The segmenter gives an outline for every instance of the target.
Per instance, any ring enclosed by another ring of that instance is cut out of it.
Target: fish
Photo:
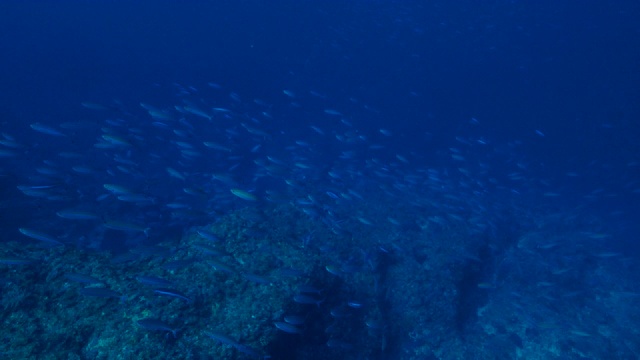
[[[109,109],[107,107],[103,105],[91,102],[88,102],[84,101],[86,102],[81,102],[81,105],[85,108],[92,110],[104,111]]]
[[[242,274],[242,276],[248,280],[257,284],[263,284],[261,285],[271,284],[272,282],[271,280],[263,276],[249,273]]]
[[[206,113],[202,110],[194,106],[185,106],[181,108],[186,112],[194,115],[200,117],[204,118],[211,121],[212,117],[208,114]]]
[[[142,275],[136,277],[136,280],[141,283],[145,285],[166,287],[175,285],[174,284],[174,283],[168,280],[161,278],[153,276],[146,276]]]
[[[44,233],[35,230],[24,228],[19,228],[19,232],[28,237],[37,240],[47,243],[58,245],[63,245],[63,243],[58,240],[54,237]]]
[[[340,276],[344,275],[344,274],[343,270],[336,265],[328,265],[324,267],[327,271],[328,272],[333,275]]]
[[[171,261],[164,264],[161,267],[166,270],[177,270],[185,268],[195,263],[197,259],[193,258],[189,259],[183,259]]]
[[[217,242],[221,240],[214,234],[208,231],[202,230],[198,230],[196,231],[199,236],[211,242]]]
[[[251,134],[259,136],[264,138],[267,139],[271,138],[271,135],[261,130],[254,127],[248,125],[244,123],[241,123],[241,126],[245,128],[245,130]]]
[[[135,248],[130,249],[131,253],[139,254],[145,256],[156,256],[160,258],[167,258],[173,254],[173,250],[169,248],[163,246],[157,245],[142,245]]]
[[[290,334],[301,334],[303,330],[294,325],[286,322],[274,322],[274,324],[277,329]]]
[[[271,357],[266,356],[259,351],[253,348],[246,345],[240,343],[225,335],[215,332],[208,331],[204,331],[203,334],[208,337],[221,343],[225,345],[228,345],[234,348],[238,351],[257,359],[267,359]]]
[[[477,287],[480,289],[495,289],[496,287],[496,285],[492,283],[488,282],[481,282],[477,284]]]
[[[193,247],[201,251],[205,254],[207,255],[211,255],[215,257],[221,257],[227,255],[226,253],[207,244],[194,244]]]
[[[339,339],[331,338],[333,339],[329,339],[326,344],[328,346],[326,347],[344,350],[348,350],[353,349],[354,345],[352,344]]]
[[[103,187],[107,190],[114,194],[118,195],[125,194],[131,194],[132,192],[131,190],[123,186],[114,184],[104,184]]]
[[[94,277],[88,275],[77,273],[67,273],[63,275],[67,279],[76,282],[87,284],[101,284],[104,283],[100,280]]]
[[[0,264],[9,265],[27,265],[32,264],[36,261],[35,260],[22,258],[4,257],[0,259]]]
[[[176,290],[168,288],[158,288],[153,290],[153,292],[159,295],[170,297],[178,298],[186,301],[189,303],[193,303],[193,300],[185,295]]]
[[[128,140],[120,136],[112,134],[105,134],[103,135],[102,136],[103,140],[112,145],[117,146],[127,147],[131,147],[132,145]]]
[[[139,326],[147,330],[154,331],[165,331],[171,333],[175,339],[177,336],[177,332],[182,329],[177,329],[173,327],[158,319],[152,318],[143,318],[145,319],[138,320],[137,323]]]
[[[230,190],[232,194],[244,200],[251,201],[256,201],[258,200],[256,196],[246,191],[239,189],[235,188]]]
[[[336,110],[332,109],[324,109],[324,113],[328,115],[335,116],[342,116],[344,115],[340,112]]]
[[[232,149],[226,146],[219,144],[215,142],[207,141],[206,141],[202,143],[207,147],[212,149],[217,150],[228,152],[232,152]]]
[[[16,140],[11,139],[7,139],[5,140],[0,140],[0,144],[7,147],[16,149],[21,148],[24,146],[20,144],[15,141]]]
[[[324,299],[320,300],[308,295],[302,294],[295,294],[293,298],[294,302],[301,304],[312,305],[317,305],[319,308],[320,304],[324,301]]]
[[[240,345],[239,343],[229,337],[225,335],[214,332],[206,331],[204,331],[203,334],[223,344],[233,346],[231,347],[236,347]]]
[[[348,308],[341,305],[339,306],[335,307],[330,310],[330,315],[334,318],[345,318],[351,315],[351,313]]]
[[[18,157],[18,153],[12,150],[0,149],[0,158]]]
[[[295,289],[300,293],[311,294],[318,294],[318,295],[322,293],[323,289],[318,288],[312,285],[304,284],[300,285]]]
[[[305,318],[297,315],[285,315],[283,319],[286,323],[293,325],[303,325],[305,322]]]
[[[67,209],[69,210],[64,210],[56,212],[57,216],[64,219],[75,220],[94,220],[99,219],[98,215],[91,212],[79,210]]]
[[[167,167],[166,169],[170,176],[184,181],[186,178],[184,175],[177,170],[171,167]]]
[[[287,278],[292,277],[300,277],[304,276],[304,272],[302,270],[294,268],[283,268],[278,271],[278,276],[281,277]]]
[[[148,205],[155,204],[156,200],[154,197],[149,196],[141,194],[123,194],[117,196],[117,199],[124,202],[134,203],[138,205]]]
[[[145,227],[142,225],[115,220],[104,220],[103,226],[109,229],[122,231],[137,232],[143,232],[147,237],[150,230],[150,227]]]
[[[210,260],[206,262],[211,265],[215,270],[222,271],[227,273],[234,274],[235,270],[230,266],[226,264],[219,261],[214,260]]]
[[[67,135],[49,126],[38,123],[34,123],[29,126],[35,131],[49,135],[60,137],[66,137]]]
[[[187,209],[191,207],[191,205],[183,203],[169,203],[165,204],[166,207],[172,209]]]
[[[592,335],[586,332],[585,331],[572,329],[572,330],[569,331],[571,334],[582,337],[591,337]]]
[[[365,325],[369,328],[375,330],[380,330],[386,328],[386,325],[379,320],[375,319],[369,319],[365,320]]]
[[[127,298],[118,292],[107,288],[101,287],[86,287],[79,290],[79,293],[84,296],[92,297],[107,298],[117,298],[123,301]]]

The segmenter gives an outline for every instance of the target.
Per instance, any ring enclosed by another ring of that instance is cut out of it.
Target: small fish
[[[63,245],[63,243],[59,241],[55,238],[54,237],[44,233],[38,231],[25,228],[19,228],[19,232],[26,236],[36,240],[57,245]]]
[[[207,263],[211,265],[215,270],[222,271],[227,273],[234,274],[235,270],[230,266],[224,263],[214,260],[209,260]]]
[[[246,191],[239,189],[230,189],[231,193],[236,196],[244,200],[251,201],[257,201],[257,197],[254,195]]]
[[[339,307],[335,307],[330,310],[330,315],[334,318],[345,318],[351,315],[351,314],[348,309],[343,306],[337,306]]]
[[[150,228],[140,225],[116,220],[105,220],[103,226],[109,229],[122,231],[137,232],[143,232],[147,237],[149,232]]]
[[[177,260],[168,262],[162,265],[161,267],[166,270],[170,270],[170,271],[182,269],[195,263],[197,261],[194,259],[180,259],[182,260]]]
[[[63,276],[67,279],[76,282],[87,284],[99,284],[103,283],[102,281],[94,277],[87,275],[76,273],[67,273]]]
[[[478,283],[477,286],[480,289],[494,289],[496,288],[495,284],[487,282],[480,282],[482,283]]]
[[[232,346],[234,348],[238,351],[250,356],[251,358],[260,359],[267,359],[271,357],[266,356],[259,351],[249,346],[240,343],[236,341],[225,335],[208,331],[204,331],[203,334],[223,344]]]
[[[312,285],[305,284],[301,284],[303,285],[300,285],[296,288],[299,293],[312,294],[318,294],[318,295],[322,293],[323,289],[318,288]]]
[[[264,285],[271,284],[271,280],[263,276],[258,275],[249,273],[244,273],[246,274],[241,275],[246,279],[257,284],[262,284]]]
[[[365,320],[365,325],[369,328],[374,330],[378,330],[383,329],[386,327],[380,320],[372,319],[369,319]]]
[[[102,135],[102,137],[106,142],[112,145],[116,146],[127,147],[131,147],[132,145],[128,140],[120,136],[111,134],[106,134]]]
[[[90,297],[109,298],[117,298],[123,301],[127,298],[119,293],[113,290],[107,288],[101,287],[87,287],[79,290],[79,294]]]
[[[207,240],[213,242],[217,242],[221,240],[214,234],[210,232],[203,230],[198,230],[196,231],[199,236]]]
[[[582,337],[589,337],[592,335],[588,333],[580,330],[570,330],[569,332],[574,335]]]
[[[325,135],[325,132],[323,130],[316,126],[310,126],[311,129],[320,135]]]
[[[298,326],[299,325],[303,325],[305,322],[305,318],[301,316],[295,315],[287,315],[283,318],[285,322],[289,324]]]
[[[325,114],[333,116],[342,116],[342,113],[336,110],[332,109],[325,109],[324,112]]]
[[[334,193],[330,191],[326,191],[326,195],[333,199],[339,199],[338,195],[337,195]]]
[[[170,176],[184,181],[186,178],[184,175],[174,168],[168,167],[166,169]]]
[[[34,263],[35,261],[30,259],[18,258],[0,258],[0,264],[9,265],[28,265]]]
[[[183,109],[184,111],[197,116],[210,120],[213,118],[208,114],[194,106],[184,106]]]
[[[0,149],[0,158],[15,157],[19,154],[15,152],[10,150]]]
[[[400,222],[394,218],[388,217],[387,220],[394,225],[399,226],[400,224]]]
[[[339,339],[331,338],[333,339],[329,339],[326,344],[328,346],[326,347],[344,350],[349,350],[353,348],[352,344]]]
[[[160,286],[164,287],[169,286],[174,286],[173,282],[170,281],[162,278],[151,276],[137,276],[136,279],[139,282],[145,285],[156,286]]]
[[[202,332],[207,336],[223,344],[228,345],[235,347],[240,345],[239,343],[229,337],[228,336],[213,332],[206,331]]]
[[[290,334],[301,334],[302,330],[294,325],[286,322],[274,322],[274,324],[277,329]]]
[[[344,272],[338,266],[334,265],[328,265],[324,267],[330,274],[338,276],[344,275]]]
[[[302,270],[293,268],[283,268],[278,271],[278,276],[287,278],[290,277],[299,277],[304,276],[304,272]]]
[[[319,307],[320,305],[324,300],[325,299],[319,300],[311,296],[303,294],[296,294],[293,298],[294,302],[301,304],[311,305],[315,305]]]
[[[69,209],[67,210],[63,210],[56,213],[57,216],[64,219],[75,220],[94,220],[100,218],[95,214],[90,212],[78,210]]]
[[[365,225],[371,226],[375,225],[371,221],[363,217],[357,216],[356,215],[356,219],[360,222]]]
[[[61,137],[65,137],[67,136],[63,133],[49,126],[38,123],[35,123],[30,125],[31,128],[36,131],[42,133],[49,135]]]
[[[127,188],[126,187],[114,184],[104,184],[103,187],[107,190],[114,194],[118,195],[125,194],[129,194],[133,192]]]
[[[137,324],[141,327],[147,330],[154,331],[165,331],[171,333],[175,339],[177,336],[177,332],[181,329],[176,329],[162,321],[158,319],[152,318],[146,318],[137,321]]]
[[[186,301],[189,303],[193,303],[193,300],[185,295],[176,290],[167,288],[157,288],[159,289],[154,289],[154,291],[153,292],[159,295],[170,297],[178,298]]]
[[[551,243],[542,244],[538,245],[537,248],[543,250],[547,250],[555,248],[561,245],[560,242],[549,242]]]
[[[85,108],[92,110],[104,111],[109,109],[107,107],[100,104],[95,103],[91,102],[81,102],[81,105]]]
[[[149,196],[141,194],[122,194],[124,195],[119,195],[118,194],[117,199],[121,201],[126,202],[134,203],[140,205],[146,204],[147,205],[154,204],[156,200],[154,197]]]
[[[24,146],[14,141],[16,140],[0,140],[0,144],[4,146],[16,149],[18,148],[22,148]]]
[[[609,252],[601,252],[603,253],[595,254],[596,257],[603,258],[608,258],[617,257],[622,255],[621,253]]]

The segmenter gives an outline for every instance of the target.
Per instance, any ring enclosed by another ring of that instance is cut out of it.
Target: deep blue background
[[[248,99],[259,98],[271,104],[285,103],[284,89],[306,94],[311,90],[326,95],[360,129],[385,127],[393,132],[397,148],[388,148],[389,153],[412,153],[425,164],[439,159],[437,154],[456,144],[456,137],[483,138],[499,152],[517,151],[505,144],[522,143],[517,147],[524,164],[541,179],[546,179],[576,202],[596,189],[605,189],[593,208],[604,215],[620,212],[630,228],[638,217],[639,168],[632,163],[640,161],[640,70],[640,4],[636,1],[279,1],[187,1],[103,2],[85,1],[8,1],[0,3],[0,123],[5,133],[29,132],[27,124],[42,122],[50,124],[81,119],[86,114],[78,104],[83,101],[107,102],[117,99],[134,108],[138,102],[163,100],[153,85],[176,83],[201,87],[212,81]],[[293,115],[281,114],[274,124],[296,127],[309,124]],[[7,188],[2,191],[8,197],[17,191]],[[363,103],[376,111],[361,112]],[[581,176],[567,178],[566,172],[576,172]],[[358,99],[357,107],[349,98]]]

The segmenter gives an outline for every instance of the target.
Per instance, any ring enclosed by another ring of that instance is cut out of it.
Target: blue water
[[[25,330],[37,323],[61,323],[54,353],[68,351],[84,358],[318,358],[372,359],[535,358],[638,358],[640,349],[633,320],[640,315],[633,306],[640,294],[637,276],[640,184],[640,27],[637,1],[598,2],[542,1],[398,1],[39,2],[7,1],[0,4],[0,225],[3,320]],[[1,353],[14,358],[41,358],[54,335],[40,327],[17,335],[5,330]],[[142,274],[170,278],[185,297],[197,299],[190,306],[182,304],[179,297],[159,298],[134,280]],[[81,296],[66,273],[97,276],[118,294],[105,299]],[[71,337],[71,318],[88,316],[100,308],[127,310]],[[228,290],[216,293],[200,276],[226,282]],[[286,314],[304,316],[303,324],[282,325]],[[116,334],[137,340],[125,353]],[[51,310],[51,301],[80,307],[65,306],[70,313]],[[310,306],[293,300],[296,295],[310,296]],[[302,285],[320,288],[308,294],[295,289]],[[166,263],[182,262],[177,270]]]

